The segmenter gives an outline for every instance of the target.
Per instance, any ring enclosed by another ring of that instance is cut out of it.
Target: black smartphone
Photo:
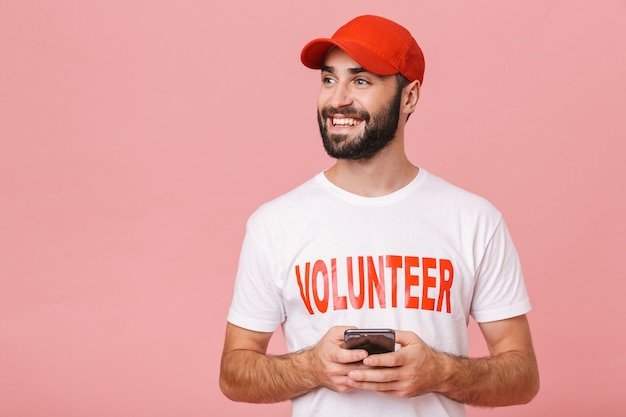
[[[344,344],[346,349],[364,349],[370,354],[375,354],[391,352],[395,351],[395,332],[391,329],[347,329],[344,333]]]

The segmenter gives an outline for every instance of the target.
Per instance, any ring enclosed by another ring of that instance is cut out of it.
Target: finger
[[[339,392],[346,392],[351,390],[355,387],[351,387],[349,378],[346,376],[336,376],[331,379],[331,384],[327,387],[334,391]]]
[[[395,330],[395,339],[396,343],[401,345],[402,346],[406,346],[411,343],[413,343],[416,336],[413,332],[406,331],[400,330]]]
[[[369,367],[394,367],[399,366],[400,355],[396,352],[377,354],[370,355],[363,359],[363,364]]]
[[[356,363],[362,361],[369,356],[366,350],[360,349],[346,349],[342,348],[337,351],[337,354],[335,360],[336,362],[345,364],[350,363]]]
[[[369,368],[367,369],[361,369],[351,370],[348,374],[349,380],[362,385],[366,383],[386,383],[398,381],[398,374],[394,368]]]
[[[368,390],[383,393],[395,395],[397,391],[396,382],[362,382],[354,381],[350,380],[349,385],[350,388],[353,389]]]
[[[364,383],[355,383],[349,387],[352,389],[366,390],[373,391],[386,395],[399,398],[406,398],[411,396],[404,391],[399,387],[398,387],[396,382],[382,383],[373,383],[368,382]]]
[[[396,343],[400,345],[401,347],[405,347],[413,344],[424,345],[425,343],[418,335],[413,332],[409,331],[396,330]]]
[[[343,342],[345,330],[349,329],[353,329],[356,327],[352,326],[341,326],[337,325],[339,326],[334,326],[328,331],[329,337],[330,335],[333,340],[339,340]]]

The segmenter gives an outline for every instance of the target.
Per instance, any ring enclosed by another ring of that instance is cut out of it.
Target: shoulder
[[[427,196],[441,206],[445,205],[452,209],[461,209],[478,213],[482,212],[486,213],[499,214],[498,210],[489,200],[482,196],[455,185],[440,177],[424,170],[424,178],[421,189]]]
[[[301,215],[303,210],[310,209],[316,203],[323,192],[317,180],[319,174],[287,192],[272,199],[260,205],[252,214],[248,220],[248,225],[254,226],[263,224],[282,223],[287,222],[297,214]]]

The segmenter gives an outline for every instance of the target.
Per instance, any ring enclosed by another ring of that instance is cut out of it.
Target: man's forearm
[[[304,351],[286,355],[276,356],[268,356],[258,352],[247,350],[235,350],[225,354],[222,360],[222,367],[220,381],[221,389],[230,400],[255,403],[274,403],[288,400],[304,394],[317,386],[314,377],[314,373],[309,362],[310,351]]]
[[[442,359],[446,376],[437,391],[451,399],[464,403],[476,406],[494,407],[528,403],[534,397],[539,388],[539,378],[535,358],[533,353],[517,351],[511,351],[487,358],[472,358],[460,357],[443,354]]]

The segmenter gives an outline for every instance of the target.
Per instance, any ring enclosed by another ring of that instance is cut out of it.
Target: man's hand
[[[362,361],[368,369],[356,369],[349,372],[348,385],[355,388],[377,391],[400,397],[409,397],[431,392],[438,393],[459,402],[480,406],[493,407],[527,403],[535,396],[539,388],[539,375],[526,315],[499,321],[479,324],[484,336],[491,355],[485,358],[468,358],[435,351],[428,346],[414,333],[396,330],[396,340],[402,347],[395,352],[369,356]]]
[[[410,397],[432,392],[438,383],[444,365],[441,360],[440,355],[434,351],[420,338],[412,332],[396,330],[396,343],[400,344],[401,348],[394,352],[367,356],[363,361],[363,365],[368,367],[350,371],[348,383],[351,387],[383,392],[387,394],[399,397]]]
[[[351,391],[347,376],[350,371],[366,367],[360,361],[368,355],[364,350],[348,350],[343,348],[343,331],[349,327],[339,326],[331,328],[314,347],[290,354],[275,356],[267,355],[267,347],[272,334],[251,331],[228,323],[224,349],[222,356],[220,379],[220,386],[225,395],[235,401],[262,403],[270,403],[288,400],[304,394],[318,387],[325,387],[338,392]]]
[[[364,365],[360,363],[363,359],[367,358],[367,352],[363,350],[356,350],[344,349],[344,331],[352,327],[339,326],[335,326],[328,331],[314,348],[310,350],[311,369],[316,373],[316,378],[320,386],[323,386],[337,392],[344,392],[353,389],[349,384],[348,373],[357,369],[367,369]]]

